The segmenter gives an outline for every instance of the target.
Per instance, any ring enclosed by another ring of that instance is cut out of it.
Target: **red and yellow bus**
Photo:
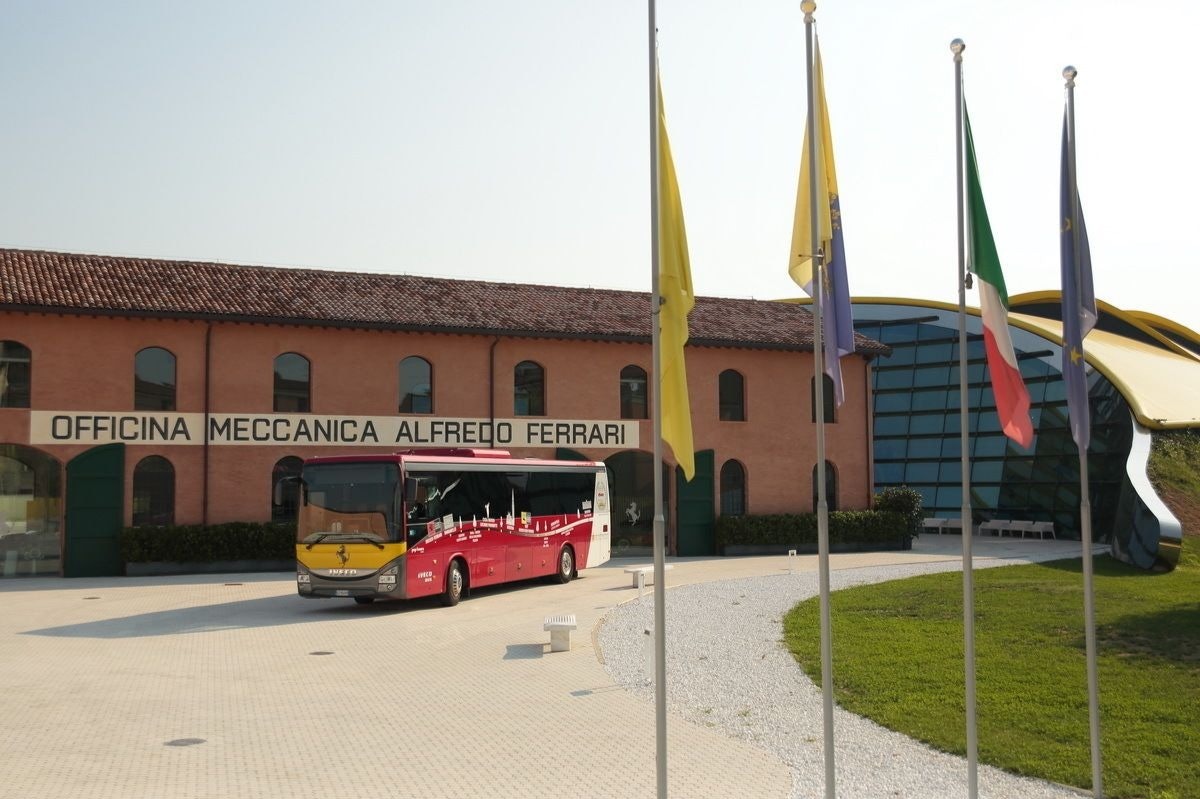
[[[300,480],[296,553],[298,594],[304,598],[346,597],[364,605],[378,599],[404,599],[440,595],[444,604],[454,605],[473,588],[538,577],[551,577],[565,584],[582,569],[606,563],[610,556],[610,496],[607,470],[602,462],[562,461],[513,458],[507,451],[475,449],[426,449],[379,455],[313,457],[304,462]]]

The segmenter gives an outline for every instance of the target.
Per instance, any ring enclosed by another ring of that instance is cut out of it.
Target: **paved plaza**
[[[408,797],[653,797],[655,793],[654,703],[619,686],[606,670],[595,637],[606,612],[639,596],[623,569],[634,561],[618,558],[569,584],[529,583],[483,590],[454,608],[442,608],[435,600],[358,606],[346,600],[300,600],[290,574],[84,579],[40,578],[0,582],[0,683],[5,690],[0,721],[0,797],[54,797],[186,799],[377,796]],[[669,784],[671,797],[789,797],[793,789],[788,765],[766,750],[672,714],[669,720]],[[775,574],[789,569],[787,557],[674,559],[667,586]],[[912,551],[832,556],[835,569],[960,560],[959,537],[926,535]],[[980,560],[1079,555],[1079,543],[975,539]],[[574,612],[579,622],[570,652],[551,653],[543,617]],[[815,572],[816,556],[801,556],[791,567]]]

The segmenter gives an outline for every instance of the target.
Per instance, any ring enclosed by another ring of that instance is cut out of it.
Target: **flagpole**
[[[814,413],[816,420],[816,450],[818,546],[823,712],[825,783],[825,796],[829,799],[836,797],[834,742],[828,522],[828,506],[826,494],[823,343],[822,339],[823,251],[811,253],[813,268],[813,329],[814,373],[813,381]],[[815,0],[802,0],[801,9],[804,13],[807,77],[807,113],[810,223],[811,241],[815,247],[821,241],[819,231],[817,175],[818,171],[814,75],[814,12],[817,6]]]
[[[1080,509],[1084,590],[1085,634],[1088,686],[1089,720],[1093,793],[1097,799],[1103,797],[1100,739],[1100,720],[1098,698],[1098,680],[1095,629],[1092,536],[1087,447],[1079,447],[1080,479]],[[1066,82],[1069,178],[1074,265],[1074,280],[1076,288],[1076,297],[1080,296],[1081,287],[1080,264],[1080,214],[1076,174],[1074,99],[1075,78],[1078,71],[1072,66],[1066,66],[1062,73]],[[1081,314],[1077,301],[1072,308],[1063,307],[1063,313]],[[1080,336],[1079,347],[1081,359],[1083,356],[1083,342]]]
[[[654,486],[653,543],[654,551],[654,667],[656,746],[656,782],[658,799],[667,799],[666,692],[665,667],[665,597],[664,576],[665,524],[663,505],[662,464],[662,379],[660,269],[659,146],[658,74],[655,0],[648,0],[648,19],[650,144],[652,283],[651,304],[652,357],[656,388],[652,393]]]
[[[968,796],[972,799],[978,797],[978,749],[976,715],[975,640],[973,591],[972,516],[970,500],[969,422],[967,380],[968,374],[968,351],[966,329],[966,291],[968,284],[966,265],[963,122],[962,55],[966,44],[960,39],[954,39],[949,46],[954,54],[955,72],[956,160],[959,306],[960,438],[961,459],[963,594],[968,782]]]

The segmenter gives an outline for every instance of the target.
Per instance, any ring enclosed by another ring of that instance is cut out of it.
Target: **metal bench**
[[[924,530],[932,530],[940,534],[942,533],[946,520],[942,518],[932,517],[923,519],[922,526]]]
[[[625,573],[632,574],[632,587],[641,589],[648,585],[653,584],[654,566],[652,565],[641,565],[628,567],[624,569]],[[664,571],[669,570],[673,568],[673,564],[664,564]]]
[[[570,638],[571,632],[577,628],[576,617],[573,613],[545,617],[543,630],[551,633],[551,652],[569,651],[571,647]]]

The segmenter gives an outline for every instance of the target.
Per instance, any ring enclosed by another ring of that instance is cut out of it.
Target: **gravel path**
[[[667,624],[668,711],[693,723],[716,728],[770,751],[789,765],[793,776],[792,798],[816,799],[824,795],[822,692],[801,670],[783,644],[782,618],[793,605],[818,594],[816,573],[785,574],[689,585],[669,589]],[[966,758],[945,754],[835,706],[834,724],[837,795],[846,799],[942,799],[967,795]],[[647,669],[644,631],[653,625],[653,593],[649,590],[644,598],[620,605],[605,616],[597,636],[606,668],[616,682],[653,703],[654,695]],[[978,775],[981,798],[1046,799],[1086,795],[1082,791],[1014,775],[980,764]],[[959,570],[962,564],[949,562],[833,571],[830,580],[833,590],[921,574]],[[977,562],[976,568],[1009,564],[1013,561]]]

